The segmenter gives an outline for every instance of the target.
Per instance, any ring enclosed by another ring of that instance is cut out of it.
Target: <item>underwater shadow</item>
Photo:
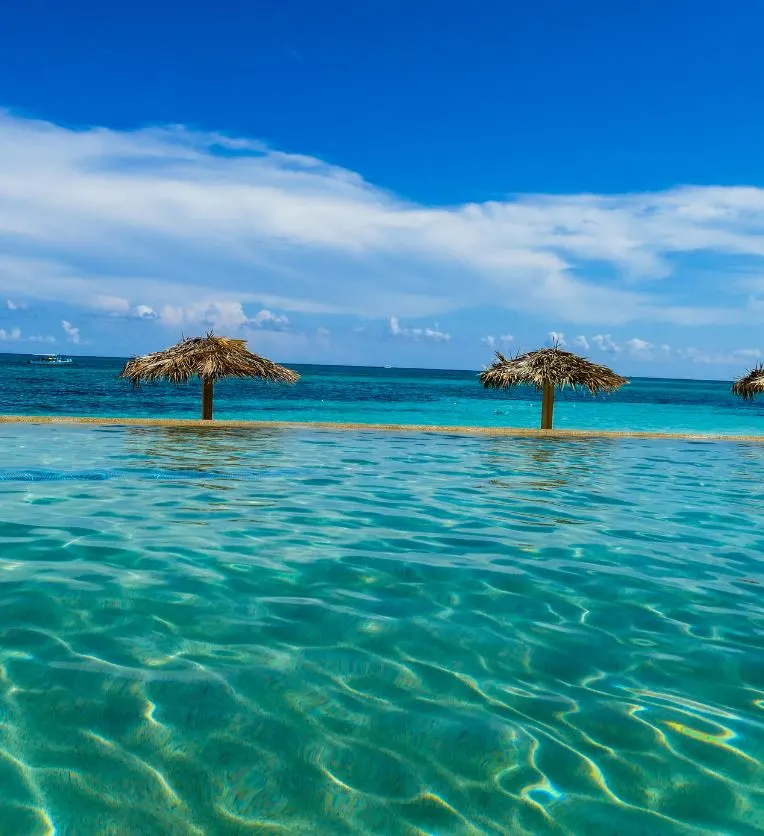
[[[284,450],[290,430],[274,427],[176,427],[128,427],[125,431],[125,454],[140,459],[143,464],[158,470],[193,471],[207,471],[213,473],[228,469],[259,470],[266,472],[276,466]]]
[[[577,437],[573,438],[518,438],[496,436],[487,438],[481,448],[481,456],[485,470],[494,471],[497,475],[489,478],[489,484],[495,487],[513,488],[525,487],[537,490],[553,490],[583,482],[588,481],[604,468],[620,446],[620,439],[612,439]]]

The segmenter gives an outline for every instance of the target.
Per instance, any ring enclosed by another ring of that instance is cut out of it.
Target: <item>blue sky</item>
[[[764,357],[764,117],[760,104],[764,73],[760,50],[764,5],[757,0],[617,3],[563,0],[530,3],[372,0],[248,2],[27,0],[0,7],[0,293],[0,350],[34,351],[37,345],[73,353],[128,354],[157,348],[210,327],[249,338],[254,349],[280,360],[480,368],[494,350],[525,350],[558,338],[627,374],[729,378]]]

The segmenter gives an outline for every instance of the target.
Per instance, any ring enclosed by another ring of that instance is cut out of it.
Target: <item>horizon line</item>
[[[478,374],[484,369],[409,366],[363,365],[348,363],[314,363],[302,361],[283,361],[289,366],[308,366],[330,368],[372,369],[390,371],[453,372],[468,374]],[[714,378],[672,377],[641,375],[623,375],[630,380],[650,380],[685,381],[715,383],[732,383],[735,378]],[[122,362],[126,362],[139,355],[124,355],[76,354],[70,352],[52,351],[43,354],[54,354],[79,359],[113,360]],[[37,352],[18,352],[6,351],[0,353],[0,357],[28,357],[39,356]]]

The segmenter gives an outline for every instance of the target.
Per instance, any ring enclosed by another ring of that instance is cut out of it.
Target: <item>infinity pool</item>
[[[270,430],[213,430],[0,426],[0,832],[11,834],[530,834],[760,834],[764,826],[764,529],[764,446],[648,440],[546,440]]]

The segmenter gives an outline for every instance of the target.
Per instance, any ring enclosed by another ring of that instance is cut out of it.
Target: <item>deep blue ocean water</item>
[[[294,366],[303,376],[295,386],[271,385],[253,381],[224,381],[216,387],[215,417],[234,419],[489,426],[537,427],[540,419],[540,397],[529,388],[505,392],[486,391],[478,384],[476,372],[309,366]],[[759,434],[764,426],[764,398],[746,403],[730,394],[730,382],[650,379],[636,379],[613,395],[595,396],[567,391],[557,394],[554,425],[561,428],[678,431],[735,434]],[[28,366],[24,358],[0,355],[0,382],[3,394],[1,410],[4,414],[190,418],[199,418],[200,390],[199,384],[178,387],[162,384],[146,386],[135,393],[127,383],[115,379],[124,362],[117,359],[79,358],[75,366],[51,368]]]

